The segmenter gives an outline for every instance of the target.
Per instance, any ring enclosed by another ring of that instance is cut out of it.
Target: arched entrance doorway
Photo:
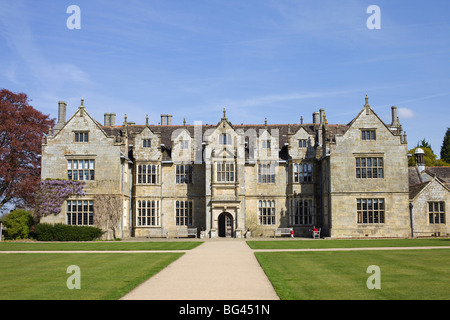
[[[232,237],[233,235],[233,217],[230,213],[226,212],[224,212],[219,215],[218,220],[218,229],[219,237]]]

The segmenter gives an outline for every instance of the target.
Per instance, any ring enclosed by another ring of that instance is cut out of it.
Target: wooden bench
[[[177,232],[177,238],[179,238],[181,236],[185,236],[189,237],[190,236],[195,236],[193,237],[197,238],[197,228],[179,228]]]
[[[288,235],[292,237],[294,237],[293,232],[293,228],[276,228],[274,231],[274,239],[277,236]]]
[[[168,238],[168,230],[167,230],[163,228],[150,228],[148,237],[150,238],[155,237],[164,237]]]

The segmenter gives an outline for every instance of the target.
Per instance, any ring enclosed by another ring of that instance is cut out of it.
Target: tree
[[[443,140],[443,143],[441,149],[441,159],[447,163],[450,163],[450,128],[447,128],[447,130]]]
[[[425,165],[426,167],[437,166],[448,166],[450,165],[441,159],[437,159],[437,156],[433,153],[432,149],[428,147],[421,146],[419,147],[424,151],[424,159]],[[416,147],[408,151],[410,155],[408,159],[408,166],[414,166],[416,165],[415,156],[415,151],[419,146]]]
[[[4,219],[3,223],[6,228],[5,238],[10,239],[25,239],[29,237],[30,229],[33,224],[33,219],[31,215],[27,210],[17,209],[8,214]]]
[[[35,109],[29,104],[29,100],[26,94],[22,93],[13,93],[5,89],[0,89],[0,164],[0,211],[6,203],[17,203],[27,206],[31,206],[34,201],[34,194],[38,187],[40,179],[40,157],[42,139],[44,135],[54,124],[55,119],[50,119],[49,115],[45,115]]]
[[[434,152],[432,148],[430,143],[427,142],[425,138],[424,139],[418,142],[416,147],[419,148],[419,147],[422,148],[427,148],[431,150],[431,153],[435,154],[434,153]]]

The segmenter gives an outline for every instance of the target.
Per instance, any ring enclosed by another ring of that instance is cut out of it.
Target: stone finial
[[[81,103],[79,107],[80,113],[80,117],[83,117],[84,115],[85,106],[84,105],[84,100],[82,97],[81,102]]]
[[[265,119],[265,127],[267,130],[267,116]]]
[[[303,124],[303,116],[301,116],[300,119],[300,124]]]
[[[148,122],[149,118],[148,117],[148,113],[146,116],[146,124],[148,127]]]
[[[184,117],[183,122],[183,126],[186,126],[186,119]]]
[[[367,94],[366,93],[365,100],[365,106],[368,106],[369,105],[368,100],[369,99]]]
[[[224,106],[223,111],[223,118],[221,119],[227,119],[226,116],[226,109]]]

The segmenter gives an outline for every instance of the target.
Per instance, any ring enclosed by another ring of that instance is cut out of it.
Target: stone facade
[[[450,236],[450,229],[447,222],[447,217],[448,205],[450,202],[450,190],[437,178],[433,178],[430,182],[425,182],[420,186],[420,190],[411,201],[411,216],[413,217],[412,226],[412,234],[414,237],[433,236]]]
[[[423,156],[423,150],[418,148],[415,155],[416,161],[416,167],[409,167],[409,185],[410,183],[409,193],[411,224],[411,237],[417,237],[440,236],[450,236],[450,228],[448,222],[448,214],[450,202],[450,167],[426,167]]]
[[[216,125],[193,124],[172,125],[172,115],[161,115],[161,123],[138,125],[128,121],[125,114],[123,125],[115,125],[115,115],[105,114],[105,123],[101,125],[90,116],[83,105],[67,122],[60,118],[57,125],[45,140],[42,147],[42,179],[81,179],[86,180],[86,197],[68,200],[96,202],[99,194],[114,193],[123,201],[117,223],[122,237],[146,237],[150,231],[167,230],[174,238],[182,228],[197,228],[198,235],[209,237],[220,236],[240,237],[247,236],[273,236],[275,227],[292,227],[296,236],[311,236],[311,229],[315,226],[321,227],[322,235],[335,238],[358,237],[410,237],[409,193],[406,138],[396,115],[396,107],[392,108],[392,123],[387,125],[372,111],[367,99],[361,111],[348,125],[328,124],[324,109],[314,113],[312,123],[302,123],[277,125],[265,123],[260,125],[235,125],[229,121],[224,110],[222,118]],[[85,211],[65,205],[57,217],[46,217],[46,221],[76,224],[83,224],[87,221],[77,216]],[[77,178],[70,174],[75,162],[69,160],[77,160],[77,166],[85,165],[84,160],[94,160],[94,177],[80,169]],[[65,116],[66,103],[59,103],[59,114]],[[88,133],[87,141],[82,133]]]

